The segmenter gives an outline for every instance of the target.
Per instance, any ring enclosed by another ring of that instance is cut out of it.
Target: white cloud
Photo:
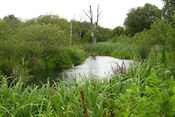
[[[23,19],[28,19],[36,17],[43,14],[56,14],[60,16],[70,20],[72,18],[79,20],[81,16],[82,18],[83,19],[87,19],[84,13],[83,14],[83,9],[88,11],[89,5],[92,5],[93,9],[96,10],[98,4],[100,4],[100,8],[102,12],[101,19],[99,22],[99,24],[105,27],[112,28],[116,27],[117,26],[122,26],[127,13],[129,12],[129,9],[134,8],[138,6],[142,6],[146,3],[150,3],[162,8],[163,4],[160,0],[2,0],[0,3],[0,17],[2,18],[10,14],[14,14],[17,17],[19,17]]]

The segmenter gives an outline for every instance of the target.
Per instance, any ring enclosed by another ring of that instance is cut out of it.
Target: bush
[[[45,64],[42,58],[33,57],[29,62],[28,64],[28,68],[29,68],[33,71],[40,71],[45,69],[45,67],[46,69]]]
[[[56,62],[57,66],[56,67],[60,69],[64,69],[68,68],[72,66],[72,64],[77,65],[81,63],[85,60],[86,56],[85,52],[84,52],[81,50],[73,48],[63,48],[65,49],[61,49],[58,54],[57,57]]]
[[[77,65],[81,63],[85,60],[86,56],[87,56],[84,51],[78,49],[72,48],[68,48],[67,51],[71,58],[72,63],[75,65]]]
[[[57,57],[56,64],[56,68],[63,69],[70,68],[68,67],[72,66],[72,62],[70,56],[66,50],[67,49],[61,49],[58,54]]]
[[[0,69],[3,74],[9,76],[12,74],[13,70],[15,67],[15,65],[14,60],[10,59],[7,59],[3,60],[0,64]]]

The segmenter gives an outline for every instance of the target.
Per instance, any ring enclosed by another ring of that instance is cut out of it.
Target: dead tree
[[[93,43],[93,45],[95,45],[97,40],[97,31],[98,25],[99,17],[101,13],[100,9],[99,11],[99,6],[98,4],[97,13],[97,17],[96,22],[93,22],[93,13],[91,5],[90,7],[90,11],[89,9],[88,14],[84,9],[84,12],[89,19],[90,19],[91,25],[91,36]]]
[[[82,22],[82,20],[81,16],[79,22],[80,28],[79,37],[81,41],[82,31],[83,26]]]
[[[70,22],[70,49],[72,46],[72,19]]]

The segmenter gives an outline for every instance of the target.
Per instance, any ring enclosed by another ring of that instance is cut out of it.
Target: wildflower
[[[113,69],[113,73],[116,74],[119,72],[119,67],[117,65],[117,68]]]
[[[125,72],[125,66],[123,61],[121,68],[121,71],[122,73]]]

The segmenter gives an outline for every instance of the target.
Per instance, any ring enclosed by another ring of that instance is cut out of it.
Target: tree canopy
[[[114,37],[116,35],[119,36],[123,34],[125,34],[125,30],[124,27],[119,26],[115,27],[112,31]]]
[[[164,6],[162,10],[163,16],[164,18],[170,20],[168,21],[172,21],[172,17],[174,13],[175,9],[175,0],[161,0],[164,2]]]
[[[132,37],[135,33],[143,31],[144,28],[149,29],[151,24],[156,20],[156,19],[161,17],[161,10],[154,5],[153,5],[147,3],[144,7],[138,7],[135,9],[136,8],[131,9],[129,13],[128,13],[124,23],[124,25],[128,31],[130,35],[131,33]]]

